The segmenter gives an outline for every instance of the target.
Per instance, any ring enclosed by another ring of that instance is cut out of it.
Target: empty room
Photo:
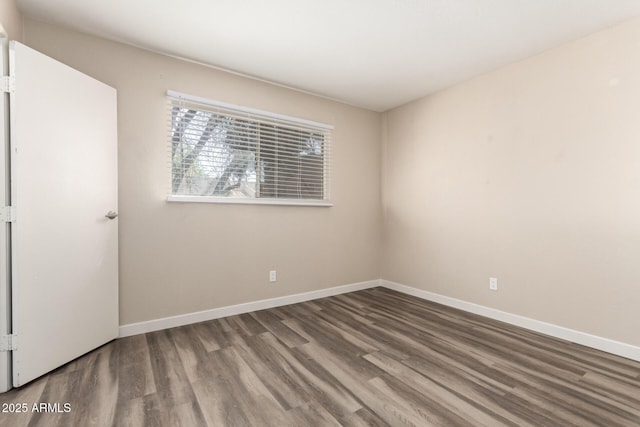
[[[439,0],[268,1],[192,0],[0,0],[1,119],[0,230],[0,426],[640,426],[640,2],[636,0]]]

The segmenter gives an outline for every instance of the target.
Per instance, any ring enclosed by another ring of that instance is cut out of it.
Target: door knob
[[[105,216],[107,218],[111,220],[115,219],[118,215],[117,213],[113,211],[109,211]]]

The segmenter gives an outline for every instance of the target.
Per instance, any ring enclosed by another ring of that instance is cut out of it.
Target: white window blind
[[[239,203],[263,202],[281,204],[330,205],[329,180],[331,168],[330,141],[332,126],[311,121],[243,107],[170,91],[168,91],[169,105],[169,146],[171,154],[171,194],[168,200],[179,201],[213,201]]]

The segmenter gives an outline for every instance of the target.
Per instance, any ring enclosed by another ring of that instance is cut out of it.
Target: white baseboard
[[[381,279],[380,285],[387,288],[420,298],[497,320],[554,337],[562,339],[610,353],[634,360],[640,361],[640,347],[592,335],[582,332],[532,319],[449,297]]]
[[[320,290],[251,302],[174,316],[136,323],[122,325],[119,329],[119,338],[185,325],[244,313],[298,303],[312,300],[375,287],[380,285],[380,280],[367,281],[335,287]]]
[[[292,304],[380,286],[420,298],[497,320],[527,329],[617,355],[634,360],[640,361],[640,347],[612,340],[506,312],[427,291],[418,289],[382,279],[378,279],[303,293],[262,300],[158,319],[142,322],[123,325],[119,327],[119,337],[125,337],[214,319]]]

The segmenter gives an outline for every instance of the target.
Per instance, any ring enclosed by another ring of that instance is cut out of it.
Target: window
[[[169,91],[171,170],[171,201],[205,201],[218,202],[329,205],[330,133],[332,126],[305,120],[227,104]]]

